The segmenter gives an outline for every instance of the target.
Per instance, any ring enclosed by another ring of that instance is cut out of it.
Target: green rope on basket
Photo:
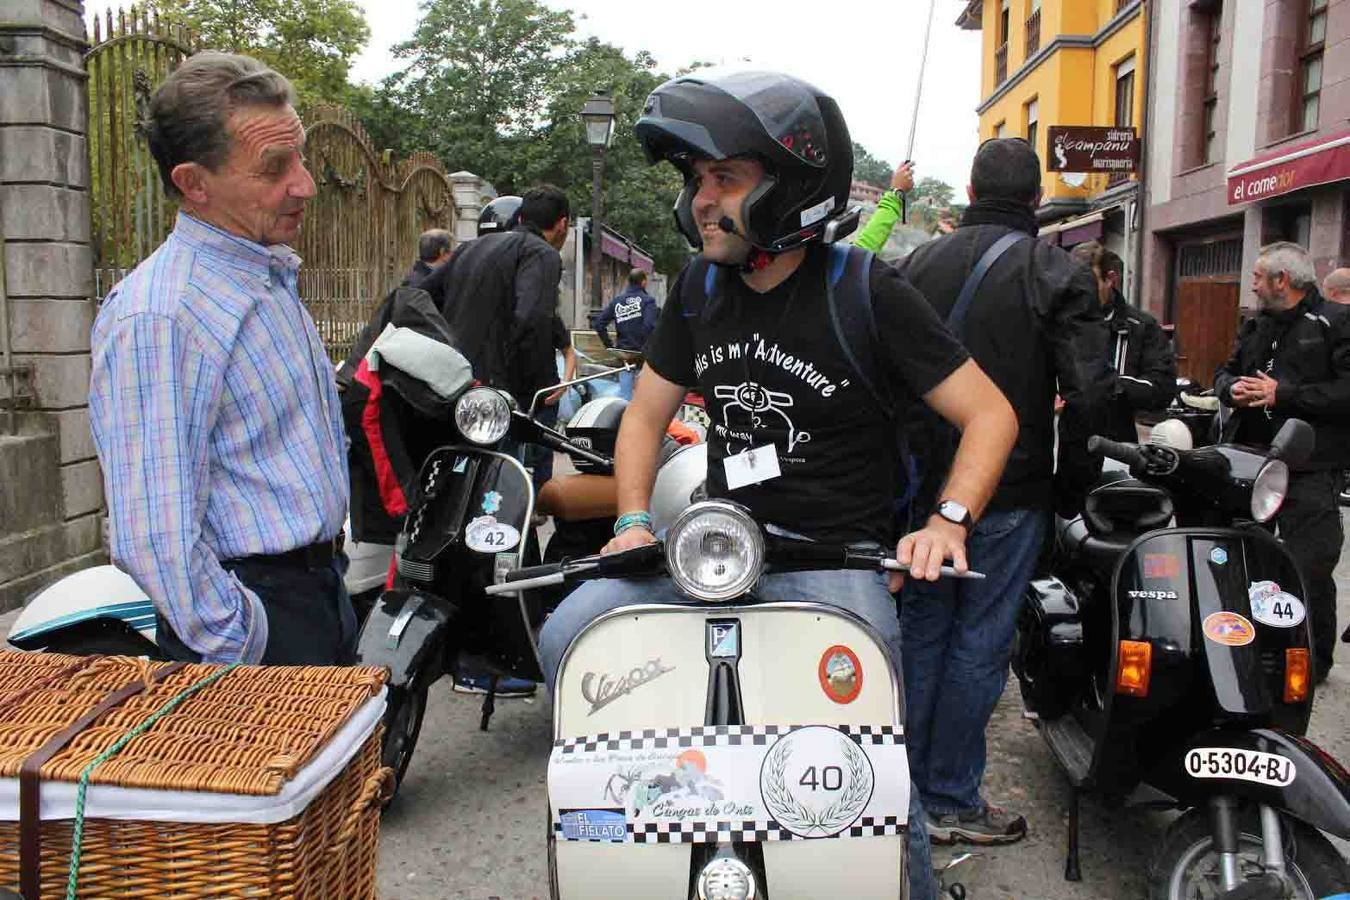
[[[241,664],[232,663],[187,688],[168,701],[145,720],[120,738],[87,765],[82,771],[78,782],[71,856],[70,860],[66,900],[76,900],[78,879],[81,862],[85,804],[87,791],[92,773],[96,768],[121,751],[130,741],[143,734],[192,695],[217,681]]]

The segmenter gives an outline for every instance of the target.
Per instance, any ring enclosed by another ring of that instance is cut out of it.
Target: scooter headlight
[[[456,403],[454,413],[456,427],[465,439],[478,445],[489,446],[500,441],[509,432],[511,412],[510,404],[504,395],[496,389],[485,387],[475,387],[460,396]]]
[[[1287,491],[1289,471],[1287,466],[1282,460],[1269,460],[1264,464],[1253,484],[1251,504],[1251,513],[1254,520],[1259,523],[1265,523],[1274,517],[1281,507]]]
[[[689,596],[708,602],[721,602],[744,594],[752,587],[762,571],[765,548],[761,530],[743,507],[724,501],[712,500],[690,505],[673,523],[666,534],[665,543],[668,570],[677,587]]]
[[[753,900],[757,897],[756,884],[752,870],[740,860],[729,857],[719,857],[707,864],[700,873],[697,884],[698,900]]]

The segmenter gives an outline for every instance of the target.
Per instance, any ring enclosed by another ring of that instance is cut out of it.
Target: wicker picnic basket
[[[65,897],[179,897],[374,898],[380,803],[390,789],[390,771],[379,763],[384,670],[379,668],[237,667],[159,663],[124,657],[76,657],[53,654],[0,652],[0,886],[22,891],[25,900]],[[40,855],[40,870],[29,862]]]

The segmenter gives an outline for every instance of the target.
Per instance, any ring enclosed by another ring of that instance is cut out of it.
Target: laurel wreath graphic
[[[836,800],[818,814],[804,805],[787,789],[786,768],[792,752],[789,740],[780,740],[771,751],[766,761],[762,790],[765,805],[777,821],[795,833],[805,836],[818,832],[823,836],[833,835],[854,821],[866,805],[871,793],[871,776],[869,764],[864,753],[852,740],[843,739],[844,751],[849,773],[847,785]]]

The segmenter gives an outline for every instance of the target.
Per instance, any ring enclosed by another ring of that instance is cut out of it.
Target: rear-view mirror
[[[1271,445],[1269,457],[1282,460],[1292,469],[1302,466],[1312,455],[1315,445],[1315,434],[1312,427],[1305,421],[1298,419],[1288,419],[1280,429]]]

